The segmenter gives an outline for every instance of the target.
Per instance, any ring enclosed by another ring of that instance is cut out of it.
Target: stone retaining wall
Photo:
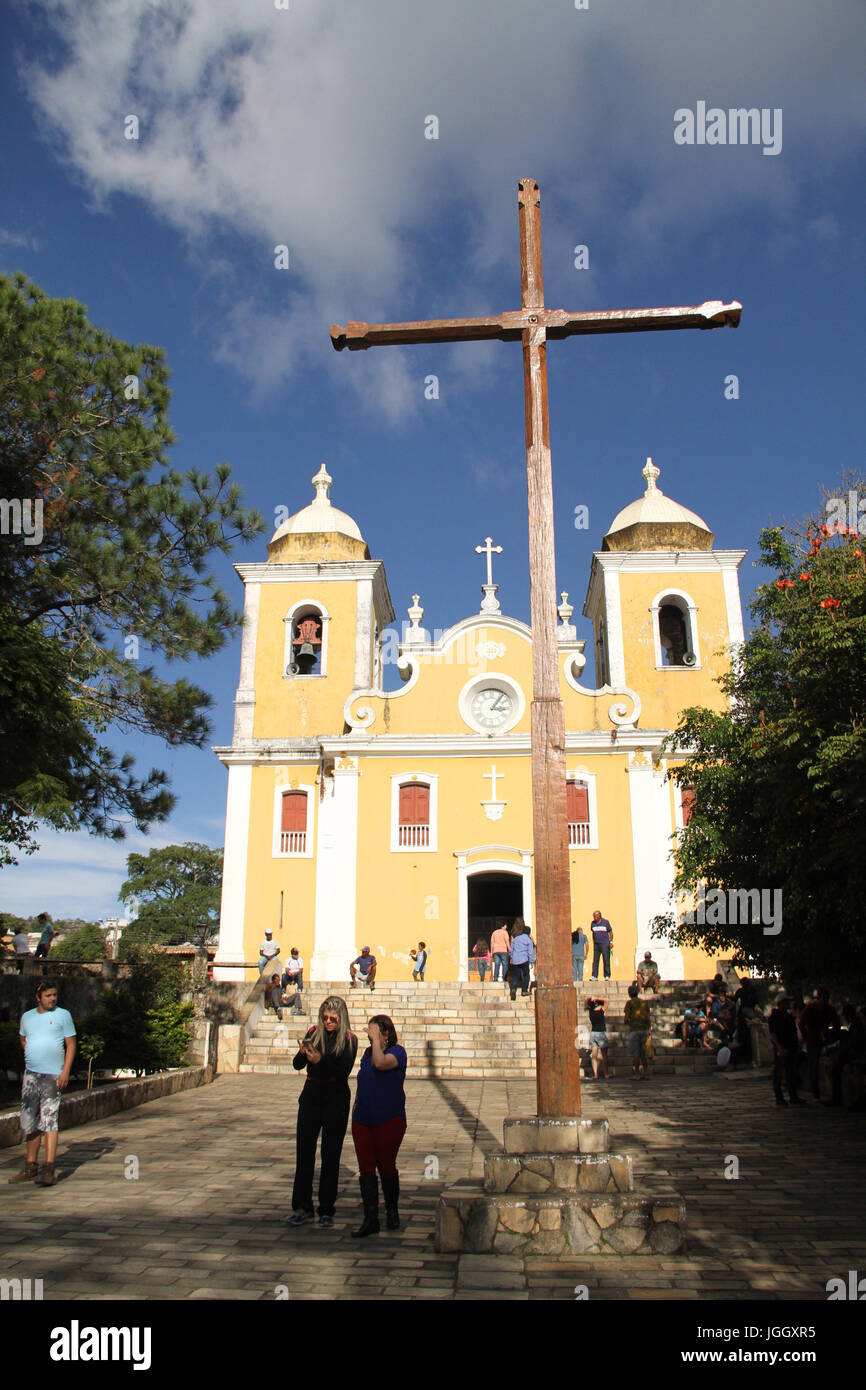
[[[64,1096],[61,1102],[59,1126],[63,1130],[104,1118],[121,1110],[132,1108],[159,1098],[206,1084],[213,1080],[213,1068],[209,1066],[198,1066],[171,1071]],[[19,1122],[19,1110],[0,1113],[0,1147],[10,1147],[22,1143],[23,1137]]]

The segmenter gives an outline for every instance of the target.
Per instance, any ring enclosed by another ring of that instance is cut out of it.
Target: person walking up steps
[[[501,981],[505,982],[509,966],[510,936],[507,928],[503,922],[499,922],[492,934],[490,944],[493,961],[493,982]]]
[[[362,1225],[351,1233],[354,1238],[362,1238],[379,1232],[379,1191],[377,1169],[381,1179],[386,1212],[386,1226],[390,1231],[400,1226],[398,1205],[400,1188],[396,1157],[406,1131],[406,1118],[404,1085],[408,1055],[398,1043],[396,1030],[391,1019],[383,1014],[369,1019],[367,1033],[370,1043],[363,1056],[359,1070],[352,1122],[352,1132],[360,1173],[359,1180],[364,1212]]]
[[[640,999],[638,985],[633,983],[628,989],[629,998],[624,1011],[624,1022],[629,1034],[629,1047],[633,1070],[633,1079],[647,1080],[646,1045],[650,1027],[650,1008],[646,1001]]]
[[[479,981],[483,984],[485,980],[486,974],[491,962],[491,953],[490,946],[486,938],[482,937],[475,942],[472,954],[476,961]]]
[[[606,1019],[605,1014],[606,1000],[598,998],[589,998],[586,1002],[586,1008],[589,1014],[590,1022],[590,1036],[591,1058],[594,1079],[598,1081],[600,1061],[603,1068],[603,1079],[609,1080],[607,1056],[608,1040],[606,1030]]]
[[[530,935],[525,931],[523,923],[519,918],[515,925],[515,932],[510,951],[511,974],[510,983],[510,997],[512,1001],[516,999],[516,990],[519,983],[522,997],[529,994],[530,963],[535,960],[535,948]]]

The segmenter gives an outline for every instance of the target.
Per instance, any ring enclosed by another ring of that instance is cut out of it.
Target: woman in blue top
[[[377,1170],[381,1176],[388,1230],[399,1228],[399,1177],[396,1166],[396,1157],[406,1130],[404,1082],[407,1064],[406,1051],[398,1044],[396,1030],[391,1019],[383,1014],[370,1018],[367,1031],[370,1044],[362,1058],[358,1074],[356,1096],[352,1119],[352,1133],[359,1165],[364,1218],[360,1227],[352,1232],[353,1237],[365,1237],[380,1231],[378,1215],[379,1198]]]

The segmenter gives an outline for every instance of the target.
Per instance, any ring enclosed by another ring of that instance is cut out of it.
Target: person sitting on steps
[[[361,953],[350,965],[351,988],[356,988],[359,974],[361,985],[366,985],[372,990],[374,989],[377,963],[376,958],[372,955],[370,945],[362,946]]]

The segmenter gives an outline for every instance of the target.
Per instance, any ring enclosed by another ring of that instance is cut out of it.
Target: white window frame
[[[274,788],[273,821],[272,858],[288,858],[295,859],[310,858],[314,857],[315,815],[317,788],[315,784],[300,784],[290,786],[282,782]],[[307,796],[306,806],[307,816],[305,835],[305,848],[301,851],[284,851],[281,847],[281,811],[283,794],[289,792],[305,792]]]
[[[283,679],[290,680],[312,679],[317,680],[323,678],[327,673],[327,657],[330,616],[320,599],[299,599],[288,611],[283,620],[285,625],[282,674]],[[320,670],[305,675],[301,673],[293,674],[288,671],[288,667],[294,657],[292,646],[293,625],[299,615],[306,616],[312,611],[321,620],[321,629]]]
[[[699,644],[697,619],[698,609],[690,594],[678,589],[666,588],[658,592],[651,605],[655,668],[664,671],[693,671],[701,669],[701,657]],[[687,650],[691,650],[696,658],[695,665],[664,665],[660,638],[659,615],[660,607],[671,599],[676,601],[676,605],[682,610],[687,626]]]
[[[418,770],[410,770],[391,777],[391,825],[390,850],[394,853],[433,853],[438,851],[438,775]],[[409,846],[399,844],[399,811],[400,787],[413,781],[426,784],[429,788],[429,844],[422,846]]]
[[[682,795],[683,789],[678,782],[673,782],[674,796],[674,808],[675,830],[678,841],[685,828],[685,823],[683,814]]]
[[[587,843],[568,846],[569,852],[574,852],[599,848],[597,804],[596,774],[590,772],[585,767],[579,766],[574,768],[567,768],[566,775],[567,782],[579,782],[586,786],[588,791],[589,835]]]

